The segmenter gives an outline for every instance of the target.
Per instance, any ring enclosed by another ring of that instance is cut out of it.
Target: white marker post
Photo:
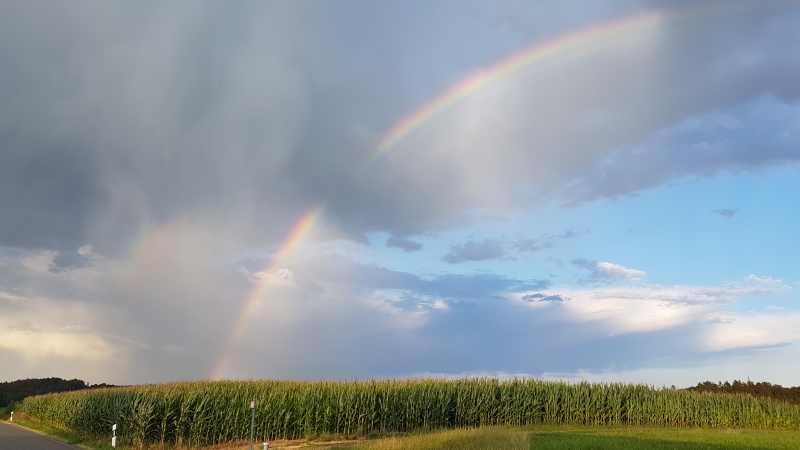
[[[10,421],[13,422],[13,417],[14,411],[12,411],[10,415]]]
[[[112,447],[116,447],[116,434],[117,424],[113,424],[112,427],[112,436],[111,445]]]
[[[251,400],[250,404],[250,408],[252,412],[251,419],[251,426],[250,445],[250,450],[253,450],[254,434],[254,425],[255,405],[255,401]]]
[[[269,442],[263,442],[263,450],[269,450]]]

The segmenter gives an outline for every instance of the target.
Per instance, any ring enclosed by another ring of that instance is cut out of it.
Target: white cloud
[[[624,279],[636,281],[645,276],[646,276],[646,272],[639,270],[627,268],[623,266],[607,262],[598,262],[594,268],[599,278],[605,278],[617,280]]]
[[[794,313],[773,313],[771,314],[735,314],[730,322],[713,324],[705,333],[704,346],[708,351],[720,351],[740,348],[759,347],[781,345],[786,345],[800,341],[800,314]]]
[[[777,287],[788,290],[791,288],[785,284],[782,280],[778,279],[774,279],[771,277],[759,277],[752,274],[746,277],[746,281]]]
[[[590,274],[582,281],[587,282],[607,282],[624,281],[628,280],[633,281],[637,281],[646,276],[646,272],[640,270],[632,269],[616,264],[608,262],[589,261],[583,258],[579,258],[572,261],[575,266],[588,270]]]
[[[789,288],[778,280],[754,278],[750,275],[745,281],[756,282],[756,286],[736,283],[715,287],[674,286],[670,287],[650,286],[587,290],[576,290],[561,288],[551,294],[534,293],[541,296],[558,294],[564,300],[552,304],[563,312],[565,320],[580,323],[598,323],[609,335],[650,332],[691,324],[703,327],[710,343],[699,342],[703,347],[714,351],[742,346],[755,347],[795,341],[800,335],[784,331],[792,329],[795,319],[793,315],[757,315],[743,316],[726,312],[724,307],[747,295],[784,293]],[[768,323],[774,323],[783,331],[767,337]],[[523,301],[532,294],[517,294],[518,300]]]
[[[639,382],[667,387],[674,385],[679,388],[694,386],[703,381],[729,381],[750,379],[755,382],[762,381],[790,386],[798,385],[795,365],[785,362],[800,360],[800,346],[794,345],[746,352],[729,352],[717,354],[704,353],[700,358],[664,358],[651,362],[648,366],[632,367],[611,366],[602,370],[590,369],[568,372],[550,372],[539,375],[548,378],[565,380],[575,382],[585,381],[602,382]]]
[[[294,285],[293,275],[291,271],[281,268],[282,269],[264,270],[260,271],[251,275],[250,278],[254,284],[279,284]]]
[[[720,298],[706,295],[689,288],[648,288],[625,288],[610,290],[586,291],[562,291],[569,299],[562,303],[568,320],[580,322],[598,322],[611,335],[641,332],[650,332],[674,327],[700,319],[703,315],[715,310],[715,304],[720,302]]]

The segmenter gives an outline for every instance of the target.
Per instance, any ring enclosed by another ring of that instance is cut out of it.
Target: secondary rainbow
[[[316,206],[304,214],[294,226],[274,257],[266,265],[262,272],[269,272],[279,267],[282,262],[293,252],[318,222],[324,211],[324,206]],[[242,308],[233,328],[222,356],[214,367],[209,379],[217,379],[226,365],[228,357],[232,348],[239,340],[240,336],[255,305],[262,296],[268,283],[266,278],[262,278],[256,283]]]

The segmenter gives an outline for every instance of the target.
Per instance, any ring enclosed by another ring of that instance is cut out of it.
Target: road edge
[[[8,420],[0,420],[1,423],[13,426],[39,435],[56,442],[81,450],[97,450],[97,447],[88,446],[80,443],[71,443],[57,435],[53,435],[39,429],[31,428],[19,423]],[[117,447],[121,450],[124,448]]]

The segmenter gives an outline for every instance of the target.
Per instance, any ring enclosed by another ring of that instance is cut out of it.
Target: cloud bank
[[[569,215],[688,181],[713,180],[732,174],[762,174],[800,162],[800,26],[800,10],[786,2],[716,3],[698,20],[676,20],[672,1],[570,1],[532,5],[516,1],[475,1],[456,6],[445,2],[221,3],[199,1],[191,4],[1,3],[0,13],[0,212],[0,337],[1,379],[52,375],[118,383],[204,378],[225,357],[227,377],[359,378],[427,373],[571,373],[645,369],[665,360],[692,363],[715,354],[796,344],[797,315],[784,299],[794,294],[778,263],[767,270],[745,268],[659,285],[666,268],[639,264],[602,241],[605,228],[630,230],[634,221],[629,215],[585,232]],[[630,33],[606,36],[510,73],[451,104],[385,152],[377,151],[388,130],[448,89],[519,52],[585,29],[658,10],[664,19]],[[293,255],[266,271],[301,216],[325,204],[323,218]],[[704,206],[733,230],[752,215],[734,196]],[[229,356],[224,354],[234,325],[258,282],[266,285]],[[536,217],[508,235],[540,237],[510,239],[495,230],[471,234],[523,213]],[[724,257],[747,259],[758,252],[731,245],[719,250]],[[552,273],[542,267],[547,258],[573,262]],[[541,213],[549,203],[568,206],[563,215]],[[373,235],[389,236],[380,246],[368,245]]]

